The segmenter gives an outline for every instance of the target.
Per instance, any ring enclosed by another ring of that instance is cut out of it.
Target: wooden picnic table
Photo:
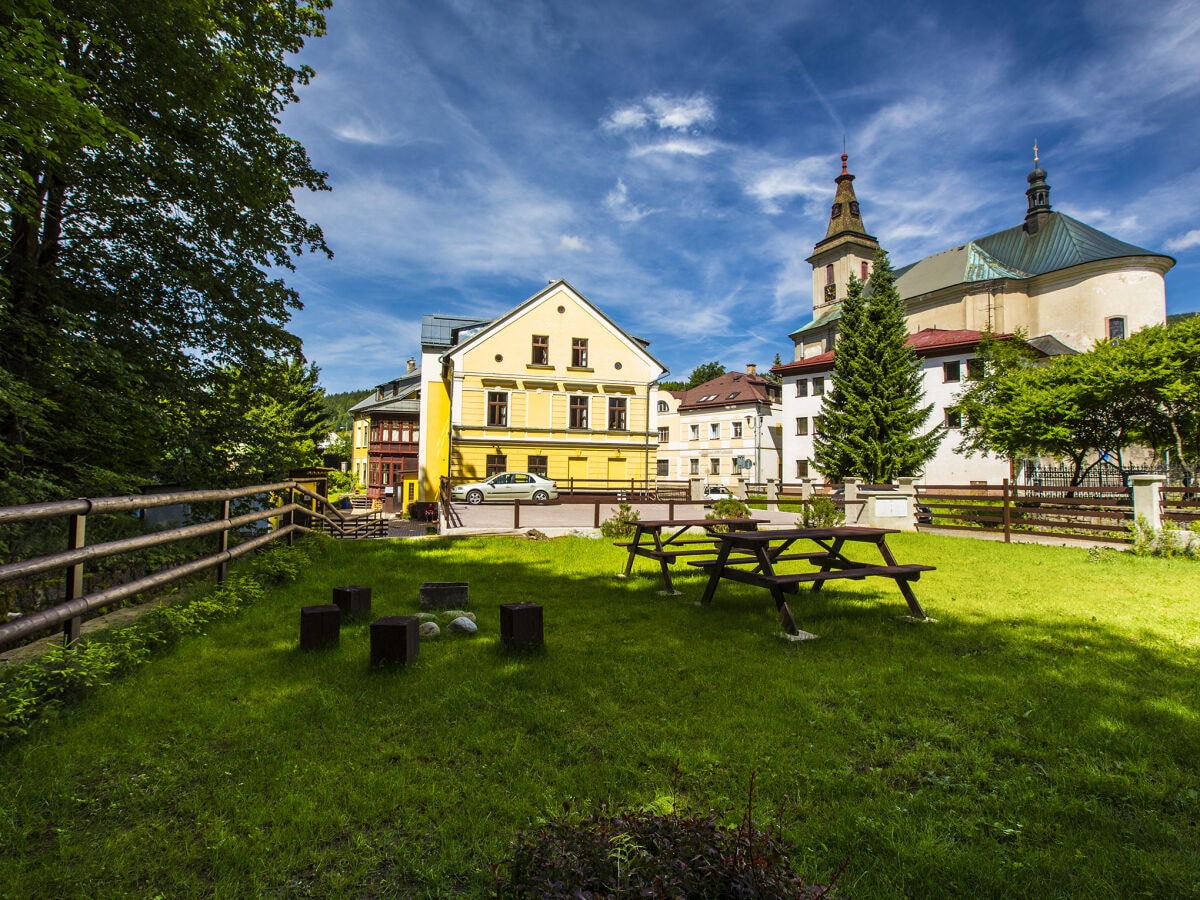
[[[903,595],[913,616],[923,622],[927,617],[909,583],[918,580],[921,572],[933,570],[934,566],[898,563],[886,542],[886,536],[898,530],[855,526],[836,526],[820,528],[775,529],[760,531],[734,531],[712,535],[721,545],[714,560],[700,560],[690,563],[708,571],[710,576],[700,603],[711,604],[721,578],[767,588],[775,601],[785,631],[792,636],[800,635],[785,598],[785,593],[798,593],[800,583],[812,583],[812,591],[818,591],[826,581],[847,578],[859,580],[871,576],[892,578]],[[856,561],[847,557],[843,551],[847,544],[874,544],[882,559],[882,564]],[[813,566],[813,570],[797,573],[779,573],[776,564],[786,560],[803,560]],[[798,542],[812,543],[821,549],[794,553],[787,552]]]
[[[696,519],[642,520],[635,523],[635,532],[630,542],[616,542],[616,546],[627,548],[628,556],[624,572],[617,577],[627,578],[631,572],[635,558],[641,556],[659,562],[667,593],[676,594],[669,567],[681,556],[705,556],[715,560],[718,549],[711,532],[705,536],[683,537],[689,529],[699,527],[709,530],[718,526],[723,526],[731,531],[756,529],[758,525],[769,520],[736,518],[710,519]]]

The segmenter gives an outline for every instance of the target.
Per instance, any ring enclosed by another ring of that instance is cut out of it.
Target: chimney
[[[411,373],[415,370],[416,366],[415,359],[410,357],[407,361],[407,367],[406,374]]]
[[[757,374],[756,370],[757,368],[755,363],[746,364],[746,370],[748,375],[754,376]]]

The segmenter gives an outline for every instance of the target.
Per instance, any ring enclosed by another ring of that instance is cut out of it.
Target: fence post
[[[84,588],[84,567],[82,562],[73,565],[68,568],[65,589],[65,602],[73,601],[83,596]],[[68,530],[68,550],[77,550],[86,545],[86,514],[70,515]],[[63,633],[65,646],[70,646],[80,639],[82,616],[75,616],[64,623]]]
[[[229,529],[227,524],[218,535],[218,545],[217,549],[219,554],[223,554],[227,552],[229,545]],[[228,563],[222,560],[217,567],[217,584],[223,584],[226,578]],[[221,516],[223,521],[227,523],[230,518],[231,508],[231,501],[225,499],[222,503]]]
[[[520,498],[514,498],[514,522],[513,526],[514,530],[518,530],[520,527]]]
[[[1143,516],[1155,531],[1163,529],[1163,520],[1161,494],[1161,486],[1166,483],[1166,478],[1160,475],[1144,474],[1129,475],[1129,486],[1132,497],[1133,514],[1135,521]]]
[[[287,504],[289,508],[283,520],[283,524],[289,528],[287,536],[287,543],[289,547],[293,545],[294,531],[290,529],[295,520],[294,512],[291,508],[295,502],[295,487],[289,487],[287,497]]]
[[[1011,516],[1010,493],[1010,483],[1009,479],[1005,478],[1002,483],[1003,501],[1003,519],[1004,537],[1006,543],[1011,542]],[[1016,486],[1015,483],[1011,485],[1012,493],[1012,499],[1015,499]]]
[[[601,525],[600,510],[600,501],[596,501],[594,507],[594,527],[599,529]]]

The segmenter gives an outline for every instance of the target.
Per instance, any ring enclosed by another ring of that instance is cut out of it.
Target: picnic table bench
[[[884,577],[894,580],[903,595],[914,618],[924,621],[928,618],[916,597],[910,583],[919,579],[921,572],[934,570],[933,566],[917,564],[899,564],[886,543],[886,536],[897,530],[854,526],[838,526],[821,528],[774,529],[763,531],[733,531],[712,536],[721,543],[715,559],[697,560],[689,563],[705,570],[710,576],[700,603],[710,605],[721,578],[767,588],[775,601],[785,631],[790,635],[800,635],[784,595],[798,592],[800,584],[811,583],[813,591],[818,591],[826,581],[841,579],[861,580],[868,577]],[[875,544],[884,564],[850,560],[842,551],[847,544]],[[776,564],[787,560],[804,560],[817,569],[795,573],[776,572]],[[786,552],[798,541],[814,542],[820,549],[812,552],[790,553]]]
[[[714,533],[710,532],[707,536],[684,536],[690,529],[699,527],[708,530],[719,526],[734,530],[753,530],[767,519],[693,519],[647,520],[636,522],[634,535],[630,541],[615,542],[615,546],[626,548],[628,553],[625,569],[618,577],[626,578],[630,575],[635,558],[639,556],[657,561],[660,565],[667,593],[677,594],[668,566],[675,564],[680,556],[695,556],[715,559],[719,552]]]

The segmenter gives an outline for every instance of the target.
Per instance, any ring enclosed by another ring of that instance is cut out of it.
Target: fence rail
[[[66,547],[64,551],[14,560],[0,565],[0,584],[25,581],[58,570],[66,572],[61,601],[0,624],[0,650],[62,626],[68,644],[78,638],[83,617],[131,597],[215,568],[218,582],[225,580],[228,563],[277,539],[292,540],[296,533],[317,529],[347,538],[377,535],[387,522],[377,515],[344,515],[322,496],[295,480],[236,489],[169,492],[136,496],[78,499],[0,508],[0,525],[10,528],[66,519]],[[85,567],[101,560],[206,537],[215,537],[214,552],[90,592],[86,589]],[[87,525],[90,516],[137,513],[154,508],[183,505],[192,509],[206,503],[220,503],[220,514],[213,520],[110,541],[87,544]],[[256,509],[233,516],[231,506],[238,501],[253,502]]]
[[[1132,494],[1127,487],[1093,485],[1080,487],[1061,486],[1039,487],[1011,484],[1006,479],[1001,485],[917,485],[917,502],[924,509],[919,518],[921,530],[958,529],[986,529],[1001,530],[1006,541],[1010,541],[1013,534],[1035,534],[1047,537],[1078,538],[1122,543],[1129,540],[1128,527],[1134,519]]]

